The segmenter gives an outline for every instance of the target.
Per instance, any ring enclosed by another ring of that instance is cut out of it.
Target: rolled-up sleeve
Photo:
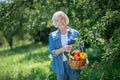
[[[51,53],[52,57],[56,57],[55,52],[54,46],[54,42],[52,36],[52,34],[50,34],[49,37],[49,47],[50,55]]]

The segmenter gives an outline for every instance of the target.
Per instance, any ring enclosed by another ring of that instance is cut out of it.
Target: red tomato
[[[75,51],[75,55],[80,56],[80,51]]]
[[[80,60],[80,56],[74,55],[74,60],[79,61]]]

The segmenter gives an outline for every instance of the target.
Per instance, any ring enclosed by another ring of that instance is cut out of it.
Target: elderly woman
[[[69,52],[73,50],[73,48],[72,44],[76,43],[75,42],[75,39],[80,37],[80,35],[78,31],[74,29],[69,27],[68,24],[69,24],[69,20],[66,14],[62,11],[58,11],[54,13],[52,18],[53,24],[56,28],[58,28],[57,30],[51,33],[50,32],[49,39],[49,46],[50,52],[52,56],[53,59],[52,64],[52,69],[56,72],[57,76],[57,80],[78,80],[79,78],[80,71],[81,69],[85,69],[87,67],[88,61],[89,60],[86,60],[86,64],[84,66],[77,70],[76,69],[72,69],[69,65],[67,59],[68,58],[64,55],[68,53],[63,53],[65,52]]]

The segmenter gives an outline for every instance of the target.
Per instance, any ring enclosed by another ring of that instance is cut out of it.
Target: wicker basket
[[[68,62],[69,64],[72,69],[80,69],[81,66],[85,65],[86,61],[86,59],[78,61],[68,60]]]
[[[70,51],[68,54],[69,59],[68,62],[71,68],[74,69],[80,69],[80,67],[85,65],[86,61],[86,59],[81,60],[79,61],[75,61],[70,59]],[[83,50],[81,51],[84,51],[82,46],[80,44],[80,48]]]

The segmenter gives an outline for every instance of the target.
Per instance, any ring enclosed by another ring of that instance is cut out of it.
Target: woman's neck
[[[62,35],[63,33],[63,35],[67,33],[67,31],[68,27],[65,27],[61,29],[60,30]]]

